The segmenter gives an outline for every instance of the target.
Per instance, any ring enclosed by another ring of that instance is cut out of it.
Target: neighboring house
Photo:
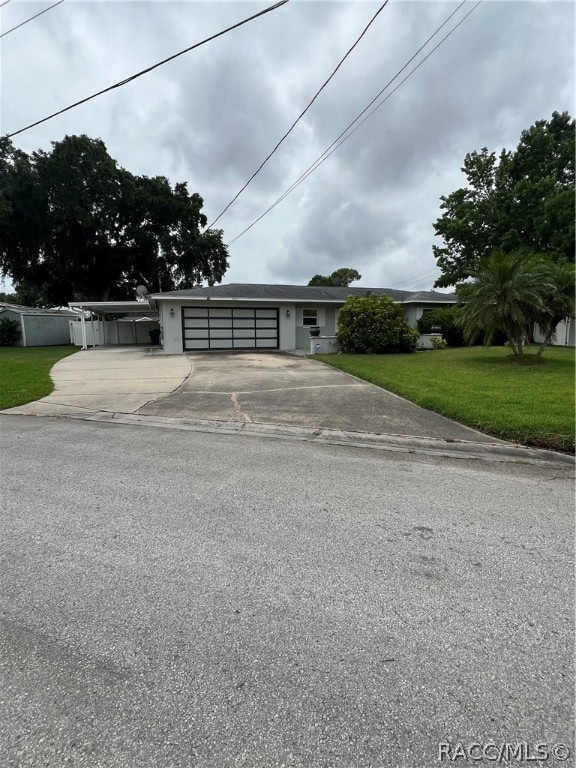
[[[572,347],[576,346],[575,340],[576,320],[575,318],[568,318],[564,321],[561,321],[556,327],[553,345],[558,346],[568,346]],[[533,337],[535,342],[541,344],[544,340],[544,336],[541,331],[539,326],[535,323],[534,328]]]
[[[18,322],[20,326],[20,338],[16,345],[21,346],[44,346],[70,344],[70,335],[69,322],[76,317],[76,313],[66,309],[45,309],[28,307],[0,302],[0,319],[8,319]]]
[[[407,321],[414,329],[419,318],[425,311],[450,306],[456,303],[455,295],[436,292],[415,292],[381,288],[343,287],[331,287],[255,284],[229,284],[210,287],[154,294],[149,297],[150,304],[158,307],[164,352],[173,354],[191,351],[222,350],[274,349],[279,350],[310,349],[310,327],[319,327],[322,336],[334,336],[337,328],[338,313],[348,296],[364,296],[370,293],[388,296],[403,306]]]

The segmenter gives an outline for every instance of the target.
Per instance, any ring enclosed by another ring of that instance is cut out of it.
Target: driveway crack
[[[252,423],[252,421],[248,414],[242,411],[238,399],[238,393],[231,393],[230,397],[235,410],[240,419],[250,423]]]

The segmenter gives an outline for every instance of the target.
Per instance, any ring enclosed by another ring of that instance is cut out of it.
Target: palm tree
[[[547,284],[551,279],[554,288],[544,299],[545,309],[535,315],[535,320],[538,324],[543,335],[544,339],[536,355],[542,355],[547,345],[555,339],[556,327],[562,321],[574,316],[575,308],[575,265],[567,262],[559,264],[549,263],[542,264],[542,275]]]
[[[456,289],[462,309],[460,323],[466,338],[470,343],[480,331],[484,331],[484,346],[490,346],[495,333],[500,331],[505,333],[514,355],[521,356],[535,316],[542,316],[545,311],[545,297],[553,293],[553,282],[545,273],[542,259],[530,252],[520,250],[508,253],[494,252],[484,267],[479,271],[474,282],[463,284]]]

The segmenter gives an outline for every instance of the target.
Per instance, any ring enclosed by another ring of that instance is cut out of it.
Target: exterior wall
[[[262,308],[273,308],[279,310],[279,350],[296,349],[296,308],[294,304],[257,301],[251,302],[249,300],[241,302],[229,301],[172,301],[165,301],[159,300],[158,304],[160,316],[161,336],[164,354],[183,354],[182,307],[219,308],[235,308],[245,306],[252,306]]]
[[[279,312],[279,350],[303,349],[308,352],[310,348],[309,326],[304,326],[302,320],[302,309],[318,309],[318,324],[322,336],[332,336],[336,334],[338,313],[344,302],[327,304],[309,302],[281,303],[258,301],[214,301],[168,300],[164,301],[160,299],[158,305],[160,315],[161,335],[164,352],[168,354],[183,354],[182,307],[217,307],[226,308],[255,306],[265,308],[277,308]],[[405,317],[412,328],[416,328],[417,321],[426,309],[446,308],[453,304],[434,304],[425,305],[407,305],[403,307]]]
[[[310,341],[309,326],[303,326],[301,316],[301,309],[318,309],[318,324],[321,336],[334,336],[336,331],[336,325],[337,313],[342,304],[333,305],[327,304],[299,303],[296,308],[296,313],[295,344],[291,349],[301,349],[310,350]]]
[[[572,318],[567,321],[561,321],[556,327],[556,338],[552,345],[559,346],[568,346],[572,347],[576,346],[575,340],[576,322],[576,318]],[[541,344],[544,340],[544,336],[536,323],[534,329],[534,341]]]

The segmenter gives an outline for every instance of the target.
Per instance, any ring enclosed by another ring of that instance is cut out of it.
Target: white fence
[[[159,321],[149,320],[126,319],[101,321],[101,320],[86,320],[85,326],[86,330],[86,343],[88,347],[103,345],[124,345],[151,344],[150,331],[159,329]],[[77,346],[83,346],[82,333],[82,322],[78,321],[70,321],[70,337],[71,343]]]

